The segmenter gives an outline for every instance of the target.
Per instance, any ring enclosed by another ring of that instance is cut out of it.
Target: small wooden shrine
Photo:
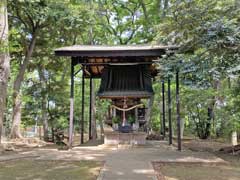
[[[139,108],[145,110],[143,105],[140,100],[144,98],[149,98],[153,96],[152,81],[152,77],[155,76],[151,74],[151,65],[144,64],[139,64],[133,63],[135,64],[125,64],[109,65],[104,68],[101,81],[101,85],[97,95],[101,98],[111,99],[112,105],[110,108],[108,121],[107,121],[109,125],[113,126],[113,118],[121,120],[117,125],[119,127],[114,129],[122,132],[129,132],[134,130],[138,130],[139,122],[138,116],[138,112]],[[133,128],[133,123],[135,124],[135,128]],[[145,120],[145,117],[142,119]]]
[[[90,78],[90,83],[93,78],[101,78],[101,84],[97,94],[99,98],[111,99],[111,106],[109,107],[108,118],[104,121],[113,127],[114,130],[120,133],[131,133],[140,131],[144,131],[144,128],[147,124],[145,116],[147,107],[142,103],[142,99],[151,98],[154,94],[152,86],[152,80],[157,74],[156,63],[160,61],[162,56],[167,54],[171,54],[178,48],[174,46],[153,46],[143,45],[139,46],[135,45],[131,46],[88,46],[74,45],[76,46],[65,47],[55,50],[55,54],[58,56],[67,56],[71,57],[71,98],[70,109],[69,132],[69,143],[72,147],[73,121],[74,103],[74,76],[81,70],[83,71],[82,98],[82,112],[84,112],[84,92],[85,94],[84,85],[84,78]],[[84,113],[82,113],[81,122],[81,143],[83,143],[84,121]],[[89,137],[91,140],[91,111],[90,109],[89,130]],[[80,70],[76,72],[74,66],[80,65]]]

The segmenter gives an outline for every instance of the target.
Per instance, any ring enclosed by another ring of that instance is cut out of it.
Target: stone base
[[[106,132],[104,136],[104,144],[109,145],[117,145],[121,144],[132,145],[144,145],[146,144],[146,140],[147,134],[143,132],[133,132],[129,133],[111,132]]]

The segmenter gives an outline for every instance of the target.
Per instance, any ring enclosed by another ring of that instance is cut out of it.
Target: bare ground
[[[0,179],[5,180],[31,180],[35,179],[40,180],[44,180],[48,179],[55,180],[72,180],[76,179],[91,180],[95,180],[99,174],[100,170],[103,165],[101,162],[91,161],[56,161],[36,160],[32,159],[17,159],[8,161],[0,162]]]
[[[23,139],[13,140],[5,142],[1,145],[0,162],[0,180],[34,180],[32,179],[40,180],[72,180],[76,179],[89,180],[96,180],[104,164],[104,162],[100,160],[93,160],[95,161],[87,160],[77,160],[73,159],[69,160],[67,158],[63,158],[63,160],[55,160],[54,157],[52,159],[48,157],[43,160],[39,159],[39,155],[37,152],[36,154],[32,153],[41,150],[51,154],[52,151],[56,151],[56,153],[60,153],[62,151],[58,151],[59,147],[58,145],[51,143],[47,143],[36,138],[25,138]]]
[[[159,171],[158,178],[160,180],[239,180],[240,178],[240,168],[237,166],[230,165],[226,164],[206,163],[196,163],[186,162],[183,162],[179,163],[154,163],[154,168],[158,173]]]
[[[207,152],[212,154],[224,160],[227,163],[204,163],[194,162],[196,163],[190,162],[173,162],[169,163],[163,162],[153,162],[153,166],[158,175],[159,180],[240,180],[240,155],[235,154],[226,154],[219,152],[219,149],[224,147],[229,146],[229,144],[220,142],[215,140],[199,140],[195,139],[193,140],[187,140],[183,141],[183,147],[194,152]]]
[[[46,144],[42,146],[37,145],[33,146],[29,143],[18,145],[14,145],[15,151],[8,151],[0,156],[0,162],[3,162],[2,170],[6,171],[4,162],[10,163],[10,166],[15,164],[16,171],[15,176],[18,177],[18,168],[22,167],[21,171],[25,171],[29,174],[33,173],[36,168],[41,172],[43,172],[41,178],[29,178],[36,179],[45,179],[45,172],[49,169],[55,170],[54,174],[63,173],[70,174],[69,169],[54,169],[54,167],[76,167],[76,177],[72,177],[71,179],[83,179],[82,174],[91,172],[89,166],[83,162],[88,163],[89,161],[96,163],[105,162],[103,171],[104,180],[131,179],[144,180],[151,179],[156,176],[150,163],[154,161],[153,165],[156,172],[172,179],[193,179],[192,174],[196,180],[200,179],[221,179],[223,177],[230,177],[234,180],[235,177],[239,178],[239,160],[234,156],[227,154],[222,154],[217,151],[221,147],[227,145],[217,142],[206,141],[190,140],[182,142],[184,147],[182,152],[177,151],[174,146],[169,146],[166,141],[150,141],[145,147],[130,148],[108,147],[101,145],[102,141],[89,142],[83,145],[74,148],[70,150],[63,150],[59,151],[56,145],[52,144]],[[80,169],[87,169],[83,167],[88,167],[86,172],[80,172]],[[76,137],[76,145],[79,141],[79,137]],[[81,167],[77,167],[76,163],[80,163]],[[229,162],[227,165],[223,159]],[[69,179],[66,175],[64,179]],[[91,176],[95,179],[96,179],[96,176]],[[60,179],[65,175],[61,175]],[[94,164],[92,169],[95,169]],[[55,178],[53,175],[51,179]],[[48,167],[46,171],[45,167]]]

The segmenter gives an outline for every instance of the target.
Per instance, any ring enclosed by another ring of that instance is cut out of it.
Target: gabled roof
[[[168,51],[173,51],[178,49],[178,47],[176,46],[171,46],[151,45],[121,45],[115,46],[95,45],[75,45],[73,46],[63,47],[55,50],[55,54],[58,56],[62,56],[81,57],[99,57],[97,58],[106,57],[159,57],[164,54]]]

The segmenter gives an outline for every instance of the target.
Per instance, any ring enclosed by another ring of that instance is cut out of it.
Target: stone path
[[[151,163],[146,155],[147,154],[142,154],[143,150],[144,149],[139,149],[133,148],[135,149],[122,150],[118,150],[117,152],[109,154],[106,158],[106,162],[103,171],[102,179],[106,180],[110,180],[114,179],[119,180],[131,180],[135,179],[140,180],[155,179],[155,175]]]
[[[69,151],[59,151],[55,149],[40,149],[42,148],[31,150],[33,151],[22,152],[18,154],[9,156],[0,156],[0,161],[16,158],[32,157],[37,159],[46,160],[68,160],[72,161],[87,160],[91,160],[104,161],[105,165],[98,180],[140,180],[151,180],[156,178],[154,171],[151,164],[152,161],[158,161],[167,162],[171,161],[206,162],[225,162],[221,159],[216,157],[211,154],[203,152],[199,152],[185,151],[179,152],[173,147],[168,146],[166,142],[153,142],[145,147],[128,148],[106,147],[102,146],[82,147],[77,147]]]
[[[156,176],[152,167],[151,162],[156,161],[169,162],[173,162],[178,161],[182,162],[186,161],[191,162],[224,162],[223,160],[212,155],[212,154],[200,152],[201,153],[195,153],[191,151],[185,151],[179,152],[173,147],[168,146],[167,143],[162,142],[157,144],[155,142],[154,146],[138,148],[122,149],[110,154],[105,157],[106,161],[105,166],[103,170],[102,179],[107,180],[113,180],[111,179],[118,180],[149,180],[156,179]]]

